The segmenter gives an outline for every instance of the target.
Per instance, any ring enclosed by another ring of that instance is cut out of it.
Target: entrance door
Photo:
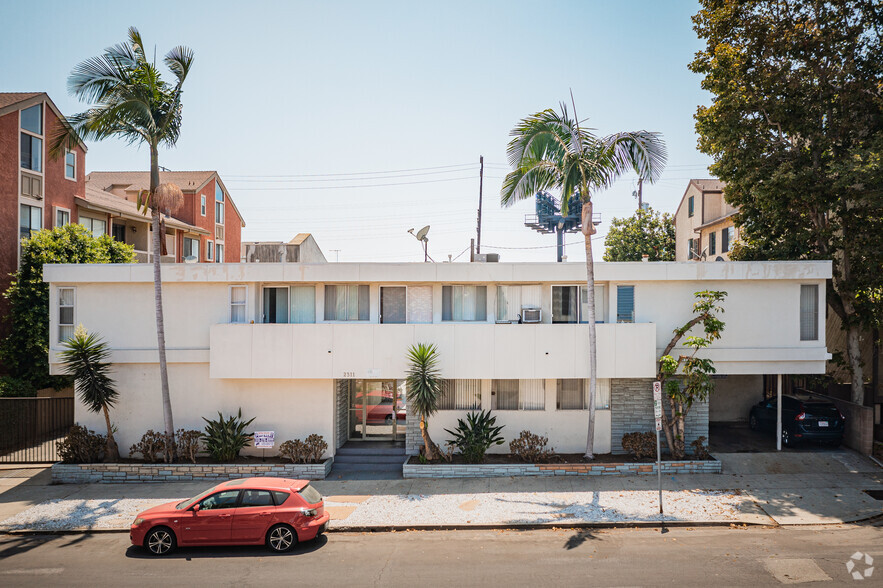
[[[382,286],[380,290],[381,304],[380,323],[406,323],[406,287],[402,286]]]
[[[405,395],[405,382],[393,380],[355,380],[350,388],[349,419],[349,438],[355,440],[392,440],[404,437],[406,413],[404,401]]]

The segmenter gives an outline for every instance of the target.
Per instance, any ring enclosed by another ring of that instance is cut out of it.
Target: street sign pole
[[[659,505],[659,512],[664,521],[661,479],[661,451],[660,432],[662,428],[662,383],[658,381],[653,381],[653,394],[656,435],[657,453],[657,473],[658,483]]]

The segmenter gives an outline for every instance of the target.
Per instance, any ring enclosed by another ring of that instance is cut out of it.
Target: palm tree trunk
[[[113,435],[113,430],[106,405],[102,407],[107,429],[107,436],[105,458],[105,462],[115,463],[120,461],[120,456],[118,446]]]
[[[587,278],[587,299],[588,306],[586,319],[588,323],[589,355],[590,382],[589,391],[589,417],[586,446],[586,451],[584,457],[588,460],[594,459],[594,437],[596,409],[597,366],[596,337],[595,297],[594,289],[595,285],[591,238],[595,231],[592,221],[592,204],[590,200],[583,202],[582,215],[582,231],[584,235],[585,243]]]
[[[164,237],[160,230],[160,211],[153,197],[159,182],[158,150],[156,146],[152,144],[151,149],[150,193],[150,205],[152,216],[153,238],[153,260],[156,326],[160,371],[163,414],[166,441],[165,448],[165,460],[169,463],[174,460],[175,443],[174,438],[174,427],[169,388],[165,343],[161,271],[161,244]]]
[[[428,430],[428,426],[425,415],[421,415],[420,422],[420,428],[421,434],[424,444],[424,457],[430,461],[437,458],[436,447],[429,435]]]

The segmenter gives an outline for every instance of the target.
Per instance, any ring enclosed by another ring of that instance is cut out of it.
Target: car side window
[[[213,510],[231,508],[235,507],[239,496],[240,490],[227,490],[208,496],[199,503],[201,510]]]
[[[288,498],[290,495],[289,493],[282,491],[273,491],[272,493],[275,499],[276,506],[281,506]]]
[[[273,499],[269,491],[265,490],[243,490],[243,494],[240,507],[256,507],[273,506],[274,504]]]

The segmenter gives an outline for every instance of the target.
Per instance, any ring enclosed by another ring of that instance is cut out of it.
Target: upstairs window
[[[224,245],[220,243],[216,243],[215,247],[216,251],[216,257],[215,261],[218,263],[225,263],[224,250]]]
[[[31,237],[33,233],[42,229],[42,208],[33,206],[21,204],[20,207],[20,239],[27,239]]]
[[[55,227],[62,227],[70,224],[70,210],[57,208],[56,211]]]
[[[694,214],[694,196],[690,196],[688,200],[688,216],[693,218]]]
[[[199,244],[200,240],[198,238],[194,238],[184,237],[183,242],[183,254],[184,258],[193,257],[197,262],[200,261],[199,252]]]
[[[442,321],[487,321],[487,286],[461,285],[442,286]]]
[[[492,410],[545,410],[545,379],[504,379],[492,381]]]
[[[207,240],[206,253],[206,257],[207,261],[213,261],[214,249],[214,245],[213,241],[209,240]]]
[[[21,125],[21,129],[37,135],[43,135],[43,105],[41,103],[20,111],[21,113],[20,121]]]
[[[225,198],[224,193],[218,182],[216,180],[215,189],[215,224],[224,224],[224,206]]]
[[[201,199],[200,204],[201,216],[206,216],[206,195],[201,193],[200,198]]]
[[[76,180],[76,152],[67,150],[65,152],[65,178],[73,180]]]
[[[518,320],[524,308],[540,309],[542,305],[542,290],[540,285],[502,285],[497,287],[497,296],[496,303],[497,309],[496,320],[514,322]]]
[[[290,287],[290,322],[300,324],[315,323],[315,286],[311,285],[299,285]]]
[[[59,342],[62,343],[71,338],[74,334],[75,326],[74,306],[75,306],[75,288],[58,288],[58,314],[59,336]]]
[[[617,285],[617,323],[631,323],[635,322],[635,310],[634,285]]]
[[[43,104],[41,103],[20,111],[20,164],[21,168],[37,172],[42,172],[42,140],[39,136],[43,135]]]
[[[711,232],[709,235],[709,256],[712,256],[716,254],[716,232]]]
[[[288,323],[288,310],[289,312],[288,297],[289,291],[287,287],[265,287],[263,290],[263,323]]]
[[[818,285],[801,285],[800,290],[800,341],[818,341],[818,315],[819,311],[818,290]]]
[[[721,252],[726,253],[730,250],[731,234],[731,227],[727,227],[722,229],[721,234]]]
[[[369,285],[354,285],[325,285],[325,299],[324,320],[329,321],[369,321]]]
[[[552,324],[573,323],[588,323],[588,286],[552,286]],[[605,289],[603,285],[595,285],[595,323],[604,322],[604,311]]]
[[[93,237],[97,238],[107,233],[107,220],[96,219],[87,217],[80,217],[79,222],[92,232]]]
[[[230,286],[230,323],[246,323],[247,287],[243,285]]]
[[[481,379],[455,379],[451,380],[445,379],[442,384],[442,395],[439,402],[438,410],[477,410],[481,408]]]
[[[695,248],[694,239],[690,238],[692,239],[688,239],[688,246],[687,259],[693,259],[695,255]]]

